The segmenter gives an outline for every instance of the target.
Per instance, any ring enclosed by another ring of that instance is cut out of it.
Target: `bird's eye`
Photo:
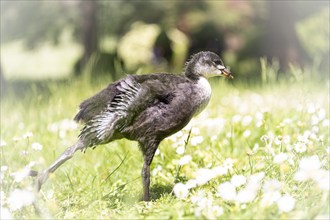
[[[222,65],[224,64],[220,61],[222,60],[215,60],[213,61],[215,65]]]

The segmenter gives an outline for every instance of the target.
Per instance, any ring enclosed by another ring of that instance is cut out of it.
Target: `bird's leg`
[[[81,150],[85,147],[83,143],[79,140],[77,143],[69,147],[57,158],[55,162],[51,165],[38,176],[37,189],[39,191],[42,185],[48,178],[50,173],[52,173],[66,161],[72,158],[74,154],[77,150]]]
[[[153,159],[155,153],[158,147],[159,143],[160,142],[156,142],[148,145],[147,146],[146,144],[147,148],[141,148],[145,150],[143,151],[144,157],[144,162],[142,170],[143,191],[143,200],[146,201],[150,201],[150,166]]]
[[[146,201],[150,201],[150,196],[149,192],[150,184],[150,165],[147,164],[145,160],[143,166],[142,170],[142,174],[143,188],[143,200]]]

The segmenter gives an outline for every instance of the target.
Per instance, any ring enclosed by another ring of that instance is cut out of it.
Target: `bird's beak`
[[[232,79],[234,79],[234,77],[231,73],[229,69],[225,68],[221,70],[222,74],[226,77]]]
[[[221,75],[231,79],[235,78],[234,77],[231,73],[229,69],[222,65],[217,65],[217,69],[221,71]]]

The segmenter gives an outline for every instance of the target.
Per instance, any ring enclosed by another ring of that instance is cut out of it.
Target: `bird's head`
[[[229,69],[227,69],[218,55],[212,52],[207,51],[205,52],[200,52],[193,55],[186,65],[185,74],[188,78],[196,79],[202,76],[202,77],[223,76],[233,79],[234,78]]]

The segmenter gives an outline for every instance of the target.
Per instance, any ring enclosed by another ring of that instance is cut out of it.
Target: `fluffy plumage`
[[[230,71],[226,69],[218,55],[211,52],[201,52],[194,55],[189,62],[187,62],[184,75],[178,75],[162,73],[157,74],[137,75],[129,75],[123,79],[110,84],[104,89],[97,94],[81,103],[79,111],[74,119],[84,124],[77,143],[70,147],[47,169],[39,175],[38,184],[38,190],[48,177],[48,174],[55,171],[59,166],[72,157],[77,150],[84,150],[89,147],[94,147],[101,144],[105,144],[118,139],[124,138],[137,141],[144,156],[144,162],[142,173],[144,192],[143,197],[146,201],[150,199],[149,193],[150,177],[150,166],[155,152],[160,142],[165,138],[175,133],[183,128],[191,119],[195,115],[202,111],[209,101],[211,94],[211,88],[205,77],[219,75],[231,77]]]

